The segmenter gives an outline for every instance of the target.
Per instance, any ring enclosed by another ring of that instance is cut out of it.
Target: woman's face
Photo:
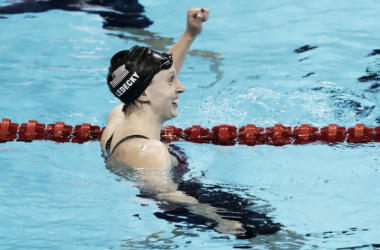
[[[185,91],[185,86],[180,82],[178,78],[173,64],[172,67],[166,70],[162,70],[154,76],[152,81],[145,91],[150,103],[150,105],[154,113],[158,115],[160,120],[161,118],[163,123],[164,122],[178,115],[178,98],[179,94]]]

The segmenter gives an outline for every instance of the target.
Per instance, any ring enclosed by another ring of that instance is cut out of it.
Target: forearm
[[[149,173],[149,175],[145,175],[146,179],[144,181],[142,186],[140,186],[140,190],[154,194],[155,194],[157,199],[161,201],[170,202],[174,203],[179,204],[188,208],[190,212],[213,220],[219,223],[223,220],[216,212],[218,209],[207,204],[199,203],[199,201],[193,197],[188,195],[182,191],[178,190],[178,184],[174,183],[169,172],[165,172],[161,173],[157,172],[155,174]],[[158,175],[162,178],[156,179]]]
[[[186,30],[180,38],[168,52],[173,54],[173,59],[175,68],[178,76],[186,56],[189,51],[191,45],[198,35],[201,34],[203,27],[202,22],[208,21],[209,14],[209,10],[204,8],[190,8],[187,13],[187,23]]]
[[[193,214],[198,215],[216,222],[217,224],[214,229],[222,233],[227,233],[237,235],[246,233],[242,226],[240,222],[228,219],[224,219],[222,216],[217,213],[218,208],[212,206],[208,204],[200,203],[194,198],[180,191],[174,191],[176,192],[158,194],[157,198],[160,200],[167,201],[183,205],[185,207]]]
[[[189,51],[190,47],[195,39],[196,37],[193,36],[186,30],[183,34],[179,39],[168,52],[173,54],[173,60],[174,64],[177,74],[178,75],[184,62],[185,58]]]
[[[179,190],[178,189],[178,185],[173,181],[170,169],[138,169],[138,177],[143,178],[138,182],[138,186],[142,192],[147,192],[155,195],[155,199],[159,200],[159,201],[176,203],[185,207],[193,214],[198,215],[216,222],[218,224],[215,228],[217,231],[225,233],[238,234],[244,231],[241,224],[237,221],[222,218],[222,216],[218,214],[218,208],[212,206],[208,204],[201,203],[196,199]]]
[[[217,208],[203,203],[199,203],[199,201],[193,197],[186,194],[181,191],[176,190],[175,192],[162,193],[158,195],[157,196],[158,199],[164,201],[176,203],[184,206],[188,208],[190,212],[204,217],[213,220],[218,223],[221,223],[225,221],[217,212]]]

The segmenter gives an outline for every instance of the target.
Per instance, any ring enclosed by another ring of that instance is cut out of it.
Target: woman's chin
[[[176,113],[172,113],[172,115],[171,119],[172,119],[178,116],[178,112]]]
[[[172,118],[179,116],[178,115],[178,111],[176,107],[174,110],[172,110],[171,114]]]

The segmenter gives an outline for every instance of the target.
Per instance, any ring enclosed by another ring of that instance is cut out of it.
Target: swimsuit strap
[[[110,150],[111,144],[113,137],[113,133],[112,136],[107,140],[105,148],[108,153]]]
[[[122,144],[124,142],[128,140],[136,138],[149,139],[148,137],[141,135],[129,135],[131,136],[126,136],[126,137],[122,139],[116,144],[111,153],[111,155],[115,152],[116,148]],[[112,137],[111,135],[111,137],[110,140]]]

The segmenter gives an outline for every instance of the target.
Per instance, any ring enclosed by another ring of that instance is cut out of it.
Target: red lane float
[[[241,144],[251,146],[258,145],[262,145],[266,143],[268,136],[265,132],[264,128],[258,127],[252,124],[248,124],[247,126],[243,126],[239,128],[238,135],[238,143]]]
[[[272,128],[273,127],[266,128],[266,133],[268,136],[266,144],[268,145],[281,146],[287,145],[292,143],[293,136],[291,127],[285,127],[281,124],[277,124]]]
[[[44,139],[46,135],[45,124],[41,124],[34,120],[29,120],[28,123],[22,123],[20,127],[18,133],[18,137],[17,141],[21,141],[30,142],[34,140],[42,140]]]
[[[206,143],[210,142],[210,132],[208,128],[202,128],[202,127],[198,125],[194,125],[190,128],[188,128],[184,130],[184,138],[182,139],[189,141],[197,143]]]
[[[75,126],[72,136],[73,136],[73,138],[71,142],[76,143],[83,143],[89,141],[93,141],[100,140],[103,129],[102,131],[99,126],[95,126],[88,123],[82,123],[84,124]]]
[[[161,130],[161,140],[165,142],[170,142],[182,140],[198,143],[212,143],[218,145],[233,145],[237,144],[250,146],[267,144],[266,145],[282,146],[292,144],[306,144],[318,142],[329,143],[357,143],[380,142],[380,127],[371,128],[367,127],[363,124],[356,124],[354,127],[346,128],[333,123],[319,129],[308,124],[303,124],[293,127],[287,127],[281,124],[276,124],[272,127],[263,128],[256,127],[253,123],[239,128],[229,125],[223,125],[215,126],[210,129],[201,127],[200,125],[194,125],[190,128],[184,129],[171,126],[167,126]],[[3,118],[0,124],[0,142],[19,141],[30,142],[34,140],[48,140],[61,143],[65,142],[80,143],[100,140],[105,127],[101,128],[97,126],[86,123],[74,127],[63,122],[45,125],[32,120],[22,124],[12,123],[10,119]]]
[[[320,138],[320,134],[318,133],[317,133],[319,129],[316,127],[311,127],[310,125],[306,124],[302,124],[300,127],[296,126],[293,130],[294,140],[293,144],[308,144],[316,141]]]
[[[177,141],[183,139],[183,131],[181,128],[177,128],[173,126],[168,126],[161,130],[161,140],[167,142]]]
[[[380,142],[380,127],[376,127],[374,130],[374,142]]]
[[[0,142],[3,142],[12,141],[17,138],[17,134],[19,126],[17,123],[11,123],[11,120],[9,119],[4,118],[0,124]]]
[[[237,129],[235,126],[223,125],[219,125],[221,126],[217,126],[213,127],[210,133],[210,140],[213,144],[222,145],[232,145],[236,144],[237,133]]]
[[[69,125],[65,125],[65,123],[63,122],[56,122],[55,124],[51,124],[47,125],[46,134],[45,140],[50,140],[56,142],[70,142],[70,141],[72,138],[72,129],[73,127]]]
[[[347,129],[348,135],[347,142],[359,142],[363,143],[372,141],[375,137],[375,134],[373,133],[373,129],[368,127],[365,127],[364,124],[356,124],[355,127]]]

